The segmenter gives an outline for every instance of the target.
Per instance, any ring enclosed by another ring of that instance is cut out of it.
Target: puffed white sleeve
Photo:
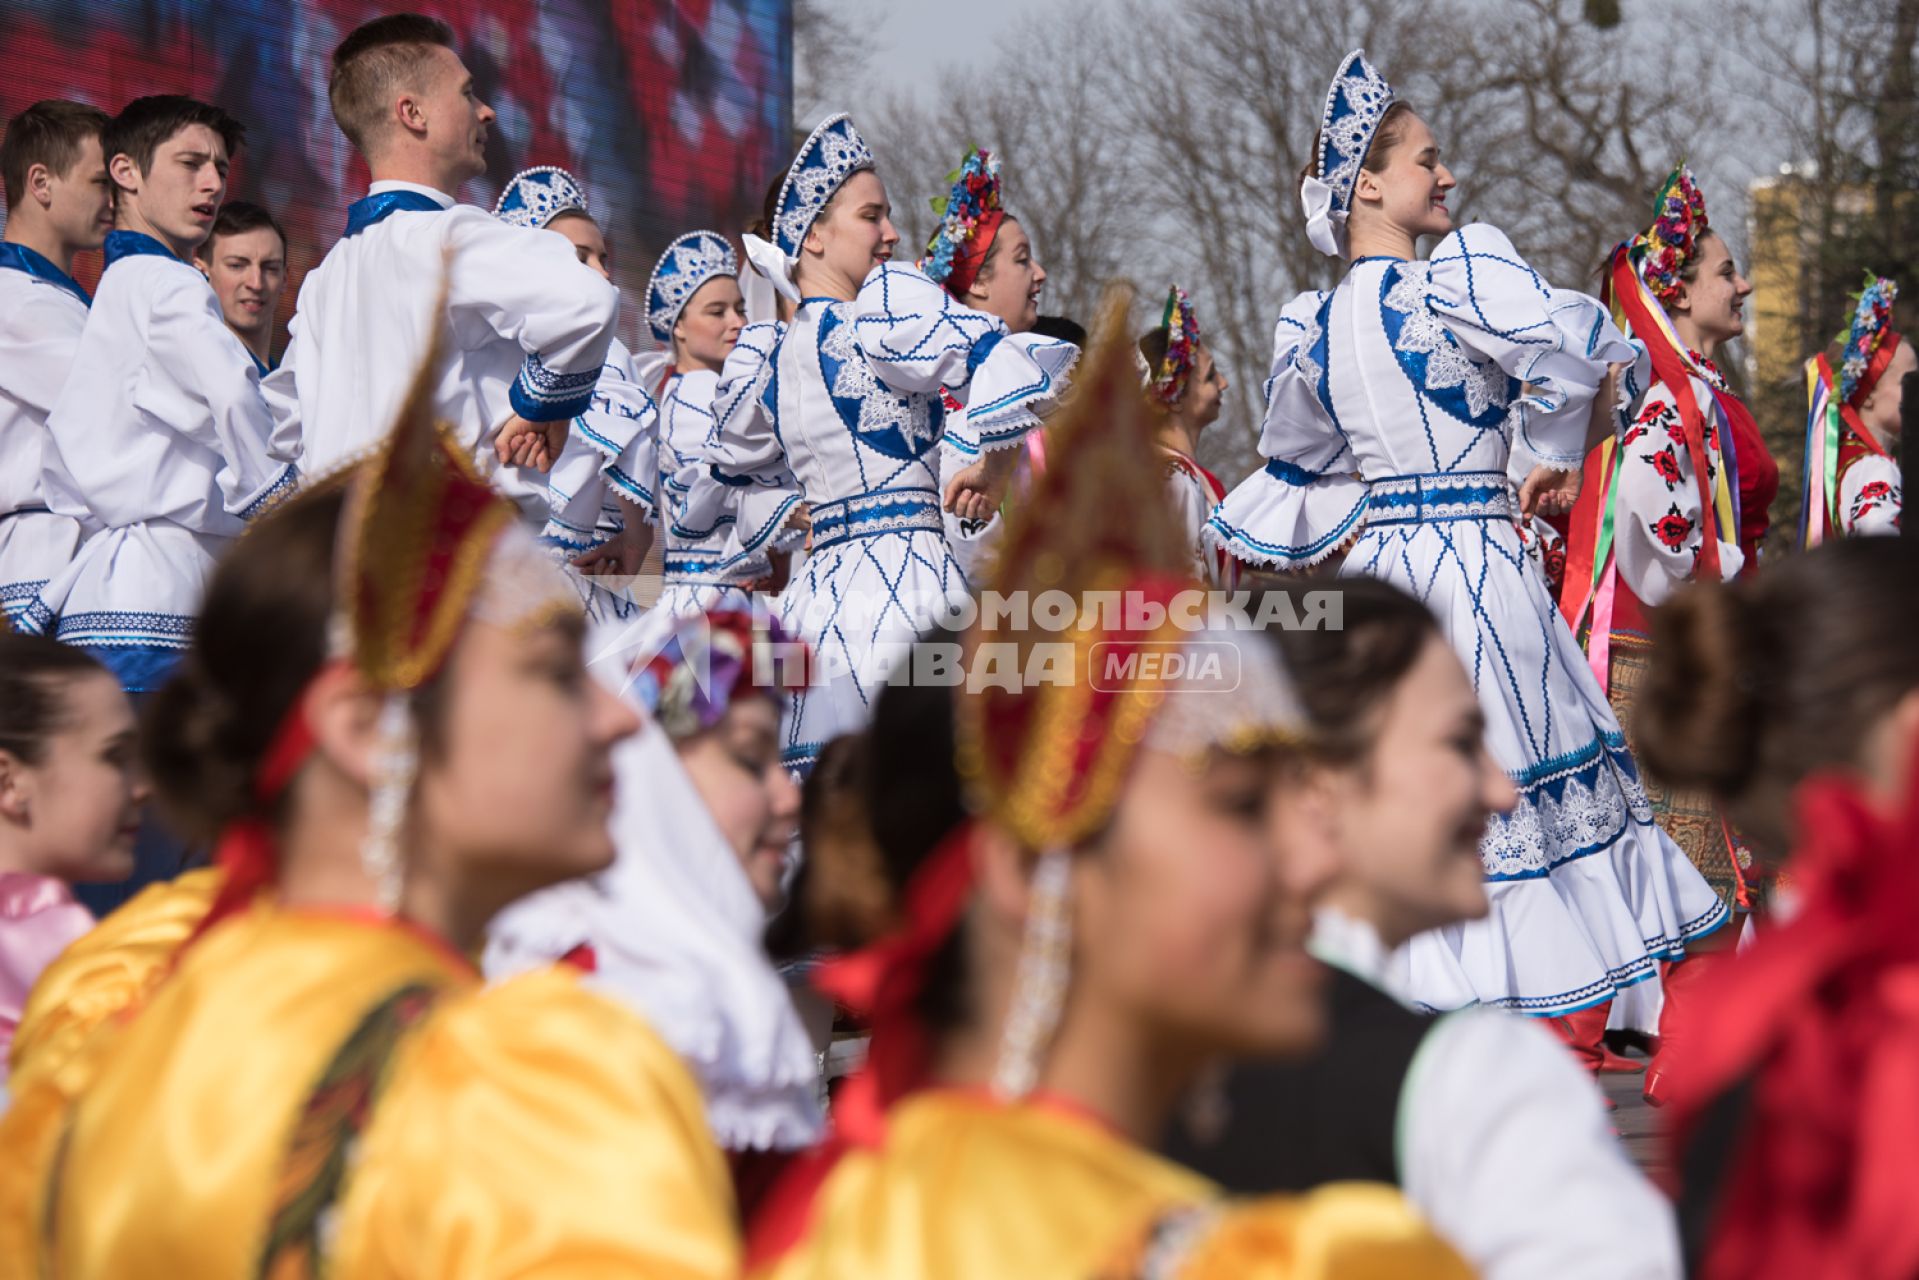
[[[150,363],[133,393],[134,403],[150,420],[165,424],[221,460],[215,478],[228,513],[251,520],[291,494],[299,482],[296,452],[277,448],[274,421],[262,396],[257,365],[235,334],[226,326],[213,292],[199,276],[170,270],[155,293],[147,332]]]
[[[4,378],[0,378],[0,400],[11,401],[43,424],[60,394],[75,355],[85,317],[73,299],[55,295],[57,291],[44,286],[27,291],[25,299],[0,317],[0,340],[8,355]]]
[[[447,214],[449,258],[447,272],[448,308],[456,341],[469,350],[494,337],[516,343],[524,354],[521,370],[508,392],[514,413],[530,421],[547,422],[576,417],[588,408],[613,336],[619,301],[618,290],[578,260],[571,245],[559,234],[533,232],[504,223],[476,210],[456,209]]]
[[[279,365],[260,381],[260,390],[274,424],[274,449],[288,456],[300,456],[302,422],[296,370],[307,346],[301,316],[297,310],[288,325],[288,343]]]
[[[1596,1280],[1620,1274],[1674,1280],[1684,1275],[1672,1205],[1631,1162],[1614,1134],[1595,1083],[1539,1025],[1518,1017],[1485,1009],[1447,1015],[1430,1031],[1405,1079],[1399,1113],[1399,1156],[1405,1192],[1437,1232],[1453,1243],[1486,1280],[1531,1280],[1546,1276]]]
[[[1657,383],[1644,399],[1638,414],[1619,437],[1614,500],[1615,562],[1621,577],[1639,599],[1652,606],[1665,602],[1680,585],[1694,577],[1704,545],[1707,513],[1702,512],[1698,483],[1673,391]],[[1716,482],[1721,442],[1710,390],[1696,378],[1690,383],[1695,402],[1706,411],[1709,437],[1705,443],[1708,490]],[[1717,530],[1720,574],[1730,581],[1743,568],[1743,553],[1735,541],[1727,541],[1726,530]]]
[[[1243,562],[1286,570],[1302,570],[1344,549],[1361,530],[1369,496],[1355,457],[1324,405],[1326,393],[1327,326],[1334,295],[1310,290],[1288,303],[1276,325],[1271,373],[1265,385],[1266,407],[1260,430],[1259,450],[1267,465],[1231,490],[1206,522],[1203,534],[1207,544]]]
[[[659,408],[652,397],[622,363],[609,360],[587,411],[575,419],[572,432],[584,440],[598,457],[597,470],[609,492],[642,508],[649,521],[658,521],[657,495]]]
[[[954,427],[953,445],[964,457],[1015,444],[1055,406],[1079,353],[1074,345],[1054,339],[1013,337],[998,318],[964,306],[914,266],[888,262],[873,269],[862,286],[854,305],[856,339],[878,376],[897,392],[936,396],[944,387],[966,405],[965,422]]]
[[[1558,470],[1576,470],[1583,466],[1591,405],[1612,363],[1633,363],[1639,355],[1596,299],[1575,291],[1552,288],[1523,260],[1504,233],[1486,224],[1472,224],[1447,235],[1437,246],[1429,262],[1428,305],[1460,343],[1526,386],[1515,406],[1512,449],[1519,458],[1513,470],[1539,465]]]
[[[1860,458],[1845,469],[1840,481],[1839,496],[1839,516],[1847,535],[1884,535],[1900,533],[1902,526],[1902,475],[1896,463],[1884,456],[1873,455]]]
[[[787,329],[783,323],[762,323],[746,327],[722,368],[713,406],[715,424],[699,458],[678,470],[673,480],[686,494],[685,503],[672,522],[674,536],[695,541],[711,537],[723,528],[729,529],[721,572],[765,550],[787,550],[801,539],[803,532],[788,525],[805,494],[790,467],[776,427],[778,356]]]

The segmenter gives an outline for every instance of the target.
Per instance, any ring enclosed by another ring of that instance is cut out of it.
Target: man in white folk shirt
[[[272,348],[278,306],[286,283],[287,240],[283,229],[269,210],[255,203],[228,200],[221,208],[212,231],[196,258],[195,266],[206,275],[220,303],[225,320],[251,354],[262,379],[274,368]]]
[[[96,107],[62,100],[45,100],[28,107],[9,120],[0,149],[7,213],[0,245],[0,459],[0,605],[9,621],[24,614],[47,580],[67,566],[85,535],[80,521],[48,510],[40,480],[48,415],[62,387],[86,320],[91,298],[72,276],[75,254],[100,248],[112,227],[113,201],[101,140],[110,117]]]
[[[229,156],[243,142],[244,128],[222,109],[187,97],[163,95],[136,99],[107,126],[104,148],[116,193],[115,229],[105,238],[106,265],[61,392],[49,415],[43,482],[53,512],[91,523],[92,531],[69,565],[45,585],[21,624],[92,652],[135,694],[158,688],[185,649],[206,581],[223,550],[249,520],[292,492],[298,478],[296,440],[285,434],[276,438],[251,355],[226,325],[214,292],[190,259],[211,230],[226,187]]]
[[[449,194],[484,172],[485,137],[494,112],[478,99],[447,24],[416,14],[396,14],[373,20],[352,32],[334,52],[328,92],[336,122],[366,160],[373,178],[369,194],[348,209],[344,236],[302,282],[283,363],[266,384],[277,419],[297,426],[309,474],[323,474],[375,445],[401,403],[437,328],[445,326],[450,354],[439,380],[435,408],[498,487],[519,502],[530,521],[545,523],[547,471],[565,443],[570,420],[588,407],[611,338],[619,300],[614,286],[576,259],[572,246],[560,236],[530,236]]]

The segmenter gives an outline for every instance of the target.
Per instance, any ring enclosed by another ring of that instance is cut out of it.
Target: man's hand
[[[1581,488],[1582,474],[1580,470],[1561,471],[1537,465],[1529,473],[1520,488],[1519,501],[1522,516],[1529,518],[1535,515],[1563,515],[1572,512]]]
[[[963,520],[986,521],[997,511],[1016,468],[1020,451],[1015,447],[983,452],[981,457],[958,473],[948,484],[944,497],[944,508]]]
[[[570,420],[564,419],[544,423],[534,422],[510,413],[496,435],[495,446],[497,458],[505,465],[533,468],[542,472],[548,472],[563,450],[570,426]]]

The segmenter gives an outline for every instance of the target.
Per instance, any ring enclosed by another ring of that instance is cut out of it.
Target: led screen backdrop
[[[113,110],[143,93],[183,92],[219,103],[246,122],[250,140],[233,171],[230,196],[263,202],[283,220],[292,239],[289,284],[280,320],[290,315],[300,275],[340,236],[346,206],[365,191],[367,172],[331,119],[326,92],[327,59],[338,41],[360,21],[404,7],[450,22],[483,97],[500,115],[489,142],[489,173],[458,195],[490,208],[505,180],[527,164],[560,164],[579,176],[613,242],[615,267],[626,301],[620,330],[631,343],[639,336],[643,285],[659,248],[678,233],[704,225],[736,236],[762,200],[769,177],[791,152],[791,0],[402,0],[391,6],[339,0],[0,0],[0,117],[43,97],[69,97]],[[98,271],[97,254],[79,272],[89,284]]]

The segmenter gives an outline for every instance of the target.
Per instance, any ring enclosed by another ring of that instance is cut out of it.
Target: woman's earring
[[[404,866],[399,843],[418,767],[417,730],[406,695],[389,694],[382,705],[376,730],[368,824],[361,850],[363,868],[376,887],[376,904],[381,913],[390,917],[399,911]]]
[[[1071,855],[1057,848],[1042,855],[1033,873],[1027,918],[1011,1004],[992,1081],[992,1092],[1003,1101],[1027,1097],[1037,1085],[1042,1059],[1058,1025],[1070,979],[1071,951]]]

